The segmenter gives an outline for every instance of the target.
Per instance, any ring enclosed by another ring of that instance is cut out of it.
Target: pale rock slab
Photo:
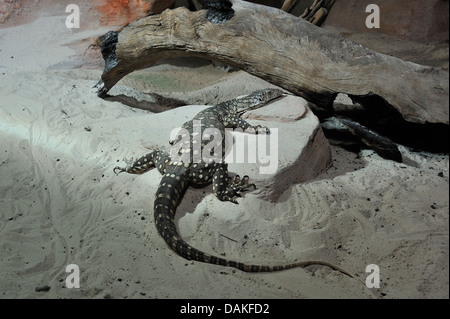
[[[249,175],[251,181],[255,183],[260,197],[274,201],[293,184],[305,182],[314,179],[329,168],[331,161],[331,153],[330,146],[323,133],[318,119],[308,107],[308,102],[302,98],[288,95],[259,109],[247,112],[242,117],[252,124],[269,127],[272,133],[268,135],[250,134],[231,130],[225,138],[234,140],[232,148],[228,147],[226,151],[226,161],[228,165],[229,172],[239,174],[240,176]],[[170,134],[176,134],[177,130],[185,122],[193,118],[196,114],[209,106],[189,105],[161,113],[153,114],[146,119],[148,128],[142,134],[145,146],[149,148],[157,147],[169,151],[170,147],[168,142],[171,138]],[[136,157],[144,154],[135,154]]]

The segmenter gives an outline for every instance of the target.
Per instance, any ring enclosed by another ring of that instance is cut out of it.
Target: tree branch
[[[217,61],[236,67],[270,82],[325,108],[331,109],[333,100],[339,92],[364,100],[371,97],[381,98],[400,113],[406,121],[418,123],[449,123],[449,74],[446,70],[420,65],[382,54],[366,48],[277,9],[238,0],[233,0],[233,8],[235,13],[232,19],[222,24],[211,23],[206,18],[206,10],[191,12],[183,8],[165,11],[158,15],[146,17],[130,24],[119,33],[109,33],[101,48],[107,63],[98,86],[99,96],[105,95],[121,78],[133,71],[151,66],[161,59],[183,56],[195,56]]]

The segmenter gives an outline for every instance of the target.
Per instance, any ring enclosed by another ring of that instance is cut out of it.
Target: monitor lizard
[[[202,139],[200,147],[195,143],[198,142],[198,134],[209,128],[215,129],[223,137],[215,142],[222,145],[222,154],[225,154],[224,145],[225,128],[241,128],[245,130],[269,134],[270,130],[259,125],[253,126],[239,116],[247,110],[257,108],[283,96],[283,91],[276,89],[266,89],[256,91],[245,97],[227,101],[208,108],[200,112],[190,121],[183,124],[182,128],[184,133],[178,135],[178,139],[170,143],[175,146],[175,155],[189,155],[187,161],[175,161],[167,151],[154,150],[136,160],[126,161],[127,167],[114,167],[115,174],[123,172],[134,174],[142,174],[155,166],[163,176],[156,193],[154,204],[154,218],[157,230],[171,249],[184,258],[201,262],[231,267],[247,272],[271,272],[312,265],[323,265],[339,271],[362,283],[356,276],[338,266],[325,261],[303,261],[282,265],[252,265],[234,261],[208,254],[191,246],[179,235],[174,220],[176,209],[189,185],[201,186],[212,183],[215,196],[222,201],[230,201],[237,204],[236,197],[251,187],[256,188],[254,184],[249,183],[249,177],[236,175],[233,179],[229,177],[227,166],[221,158],[206,157],[197,162],[192,160],[199,151],[204,151],[209,141]]]

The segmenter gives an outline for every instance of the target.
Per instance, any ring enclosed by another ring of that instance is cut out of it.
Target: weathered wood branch
[[[449,75],[447,70],[419,65],[379,53],[347,40],[278,9],[236,0],[232,3],[235,14],[231,20],[223,24],[214,24],[206,20],[206,10],[191,12],[183,8],[165,11],[158,15],[146,17],[130,24],[119,33],[110,33],[102,46],[106,64],[99,87],[99,96],[104,95],[123,77],[133,71],[151,66],[161,59],[183,56],[195,56],[217,61],[239,68],[268,81],[323,107],[330,107],[336,95],[342,93],[361,98],[380,97],[399,112],[405,120],[418,123],[449,123]]]

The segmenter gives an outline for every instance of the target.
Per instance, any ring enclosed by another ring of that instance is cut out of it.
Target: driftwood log
[[[101,80],[97,86],[99,96],[103,96],[122,78],[131,72],[151,66],[161,59],[183,56],[202,57],[236,67],[300,96],[323,108],[332,108],[333,101],[338,93],[345,93],[362,103],[373,98],[395,108],[407,122],[449,124],[449,75],[447,70],[420,65],[375,52],[280,10],[243,1],[235,0],[232,5],[235,13],[232,19],[223,24],[213,24],[206,19],[206,10],[191,12],[183,8],[165,11],[158,15],[146,17],[130,24],[119,32],[111,32],[106,35],[102,45],[102,51],[106,64]]]

